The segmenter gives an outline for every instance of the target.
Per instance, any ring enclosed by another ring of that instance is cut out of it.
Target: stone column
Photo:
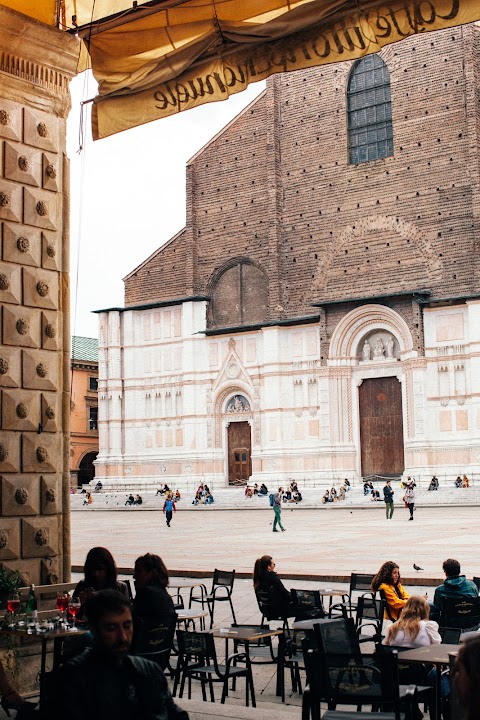
[[[75,73],[79,47],[77,39],[0,5],[0,222],[1,226],[0,285],[0,390],[1,396],[0,453],[0,561],[5,567],[20,570],[25,583],[42,584],[70,579],[69,485],[70,344],[68,267],[69,263],[69,168],[65,151],[66,118],[70,108],[69,82]]]

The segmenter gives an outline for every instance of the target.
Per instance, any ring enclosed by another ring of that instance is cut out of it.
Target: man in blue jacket
[[[465,575],[461,575],[461,567],[459,562],[454,559],[446,559],[442,566],[446,576],[443,584],[436,588],[434,596],[434,605],[438,613],[437,617],[432,617],[432,611],[430,614],[430,619],[437,619],[442,609],[444,599],[448,598],[452,598],[460,600],[478,596],[478,589],[474,582],[466,579]]]

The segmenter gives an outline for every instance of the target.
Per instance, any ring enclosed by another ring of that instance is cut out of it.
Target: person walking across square
[[[414,520],[414,510],[415,498],[414,481],[410,481],[407,486],[404,497],[404,501],[408,507],[410,515],[409,520]]]
[[[390,480],[387,480],[383,490],[384,499],[386,508],[386,519],[392,519],[394,511],[394,501],[393,497],[394,495],[394,491],[391,487],[391,483]]]
[[[171,519],[172,521],[173,512],[176,512],[176,506],[172,496],[169,492],[164,502],[163,511],[165,514],[167,527],[170,527]]]
[[[281,519],[281,504],[284,491],[283,487],[279,487],[278,492],[274,494],[273,501],[274,518],[273,527],[273,532],[278,532],[277,527],[277,523],[283,533],[286,529],[282,526]]]

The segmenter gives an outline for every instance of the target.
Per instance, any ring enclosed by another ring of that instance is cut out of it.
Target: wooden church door
[[[359,388],[360,441],[361,445],[361,465],[363,477],[374,474],[385,476],[401,475],[404,469],[404,452],[401,383],[395,376],[385,378],[367,379],[363,381]]]
[[[251,475],[251,432],[249,422],[232,422],[228,427],[228,474],[229,484],[235,485],[240,484],[246,485]]]

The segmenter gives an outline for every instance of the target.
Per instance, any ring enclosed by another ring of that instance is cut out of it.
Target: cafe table
[[[263,630],[255,630],[244,627],[231,626],[228,628],[217,628],[211,631],[214,638],[223,638],[226,642],[225,656],[228,657],[228,642],[230,639],[234,642],[240,642],[244,644],[245,648],[245,653],[249,658],[249,644],[265,638],[272,638],[283,634],[283,629],[268,629],[267,627]],[[281,688],[279,684],[280,666],[279,668],[280,656],[277,665],[277,695],[281,693]],[[256,707],[254,688],[252,679],[252,707]]]
[[[319,592],[321,597],[329,597],[328,612],[329,617],[331,616],[333,599],[335,597],[341,597],[341,602],[343,603],[347,601],[349,596],[347,591],[345,589],[331,588],[319,588]]]
[[[177,617],[177,624],[184,623],[185,630],[189,628],[188,627],[189,623],[192,623],[195,628],[195,620],[200,620],[200,626],[203,631],[205,628],[205,618],[209,615],[208,611],[201,609],[180,609],[176,611]]]
[[[41,642],[41,661],[39,677],[40,679],[40,706],[44,699],[44,683],[46,672],[47,647],[49,641],[53,641],[53,659],[52,670],[56,669],[60,663],[62,647],[65,639],[69,637],[82,635],[88,632],[86,628],[76,626],[74,627],[64,624],[54,627],[47,623],[38,623],[35,625],[26,625],[4,626],[0,628],[0,636],[7,636],[31,643]]]
[[[193,593],[195,588],[200,588],[200,593],[202,600],[202,608],[206,602],[207,590],[205,584],[197,579],[194,578],[188,579],[179,578],[181,579],[170,578],[169,581],[168,589],[176,590],[177,603],[181,597],[181,589],[189,589],[189,597],[188,608],[191,609]]]
[[[401,662],[414,663],[424,663],[434,665],[436,669],[435,682],[435,695],[436,699],[435,712],[435,720],[440,720],[441,716],[441,667],[449,665],[449,656],[458,653],[459,645],[453,644],[433,644],[431,645],[407,650],[399,652],[399,659]]]

